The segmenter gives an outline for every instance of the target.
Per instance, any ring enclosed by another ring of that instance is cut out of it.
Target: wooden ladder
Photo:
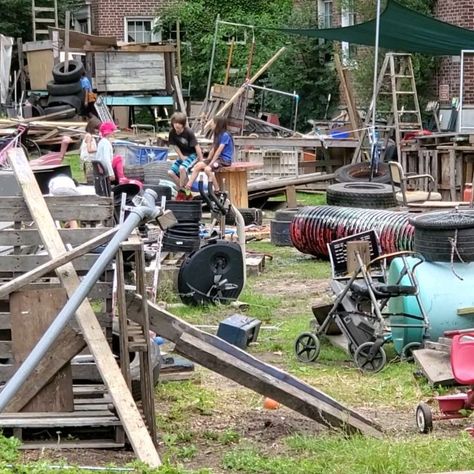
[[[32,16],[33,40],[36,41],[49,38],[49,32],[48,27],[58,27],[58,15],[57,0],[32,0]]]
[[[376,128],[383,131],[385,149],[392,130],[393,130],[397,149],[397,156],[401,158],[401,142],[406,132],[422,129],[422,122],[412,62],[410,54],[396,53],[386,53],[376,85],[376,99],[380,96],[391,96],[391,104],[386,126]],[[371,126],[374,112],[374,101],[372,101],[365,119],[364,128],[361,133],[359,145],[355,151],[352,162],[361,161],[362,149],[367,148],[368,130]],[[382,114],[381,108],[377,113]]]

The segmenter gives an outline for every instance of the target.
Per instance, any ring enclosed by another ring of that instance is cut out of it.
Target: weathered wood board
[[[96,88],[100,92],[154,91],[166,89],[165,66],[164,53],[160,52],[139,53],[131,52],[120,52],[111,52],[95,53]]]
[[[427,378],[430,384],[445,385],[453,385],[455,382],[451,367],[449,354],[438,350],[428,349],[421,349],[413,352],[415,361]]]

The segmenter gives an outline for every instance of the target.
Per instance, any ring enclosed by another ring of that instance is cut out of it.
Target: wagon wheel
[[[311,362],[317,359],[319,355],[320,351],[320,342],[316,335],[312,333],[303,333],[298,336],[295,342],[295,352],[297,359],[301,362]]]
[[[358,347],[354,354],[354,361],[356,365],[359,369],[363,371],[376,373],[380,371],[385,366],[386,360],[386,356],[385,352],[382,347],[379,347],[373,355],[371,355],[371,351],[374,344],[373,342],[366,342]]]
[[[431,408],[425,403],[421,402],[416,409],[416,423],[418,428],[421,433],[428,433],[432,431],[433,427],[433,421]]]
[[[414,357],[413,352],[416,350],[420,349],[422,345],[418,342],[412,342],[407,344],[402,348],[401,353],[401,359],[404,361],[408,362],[412,362],[414,361]]]

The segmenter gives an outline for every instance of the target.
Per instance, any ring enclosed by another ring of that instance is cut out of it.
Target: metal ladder
[[[108,107],[105,103],[102,97],[103,96],[97,96],[94,106],[99,118],[102,122],[111,121],[113,122],[113,118]]]
[[[40,39],[49,39],[49,32],[48,27],[58,27],[58,13],[57,0],[32,0],[32,16],[33,38],[34,42]]]
[[[377,128],[383,130],[385,149],[391,132],[393,129],[397,150],[397,156],[401,158],[401,142],[404,134],[409,131],[422,130],[422,122],[412,62],[410,54],[398,53],[387,53],[383,62],[376,86],[376,99],[380,96],[392,96],[389,110],[384,113],[388,116],[387,125]],[[374,105],[372,100],[364,124],[364,129],[361,133],[359,146],[357,147],[351,162],[361,162],[362,150],[366,145],[368,137],[368,130],[371,126],[373,118]],[[381,116],[384,112],[382,106],[376,110]]]

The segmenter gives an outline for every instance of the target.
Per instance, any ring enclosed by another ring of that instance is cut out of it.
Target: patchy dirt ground
[[[264,410],[262,403],[263,397],[213,372],[197,367],[196,372],[198,377],[195,383],[214,393],[214,403],[209,411],[191,411],[179,423],[181,436],[186,439],[176,439],[172,442],[164,436],[159,439],[159,452],[163,459],[169,458],[189,469],[208,468],[217,473],[225,472],[222,463],[223,457],[238,443],[254,447],[264,453],[274,453],[283,454],[287,448],[283,438],[293,434],[307,434],[316,435],[327,430],[315,422],[283,406],[275,410]],[[289,277],[284,279],[260,278],[255,283],[253,287],[263,295],[280,297],[286,302],[284,312],[291,317],[293,302],[299,299],[313,300],[326,294],[328,287],[328,280],[313,280],[303,281]],[[104,466],[111,463],[122,466],[135,459],[133,452],[127,449],[115,450],[62,450],[24,451],[24,460],[47,459],[53,461],[61,460],[72,464]],[[360,406],[352,407],[364,415],[383,425],[389,434],[396,437],[415,435],[414,416],[413,410],[397,410],[389,406],[376,406],[365,400],[360,400]],[[444,423],[436,430],[440,437],[459,434],[460,422]],[[173,401],[157,397],[156,404],[157,415],[166,414],[171,410]],[[269,352],[259,354],[259,358],[278,366],[282,360],[281,354]],[[186,449],[190,450],[192,445],[192,455],[186,456]]]

